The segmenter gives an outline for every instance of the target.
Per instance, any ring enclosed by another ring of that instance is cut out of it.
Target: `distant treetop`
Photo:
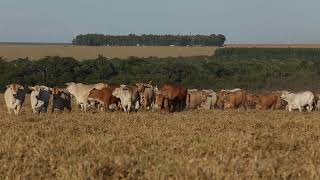
[[[73,45],[101,46],[223,46],[226,40],[225,36],[221,34],[215,35],[216,34],[206,35],[154,35],[150,34],[146,35],[147,34],[139,35],[134,34],[124,35],[117,35],[91,34],[80,34],[75,37],[72,41]]]

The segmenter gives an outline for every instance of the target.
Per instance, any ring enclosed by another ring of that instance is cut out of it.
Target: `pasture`
[[[23,44],[25,45],[13,44],[0,44],[0,57],[9,60],[14,60],[20,58],[27,58],[34,60],[40,59],[49,56],[72,57],[79,60],[88,59],[94,59],[101,55],[108,58],[116,58],[125,59],[132,56],[137,57],[143,58],[150,57],[157,57],[161,58],[170,57],[179,57],[202,56],[210,56],[214,54],[216,47],[179,47],[157,46],[159,47],[145,46],[142,47],[130,46],[125,47],[121,46],[84,46],[62,45],[57,45],[35,44],[31,45]]]
[[[212,110],[188,111],[170,114],[157,112],[139,112],[128,115],[121,112],[105,113],[99,112],[83,113],[75,111],[71,113],[32,115],[28,96],[22,112],[19,116],[9,116],[6,112],[2,94],[0,104],[0,141],[1,145],[0,152],[0,179],[105,179],[116,179],[120,178],[141,179],[258,179],[320,179],[320,112],[303,113],[281,111],[229,110],[231,111]]]

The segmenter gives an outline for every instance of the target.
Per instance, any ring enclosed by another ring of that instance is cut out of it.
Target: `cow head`
[[[168,106],[167,98],[166,100],[161,93],[162,92],[160,92],[156,94],[156,98],[154,108],[157,109],[166,109]]]
[[[225,108],[224,107],[224,103],[226,96],[228,92],[227,90],[221,90],[218,95],[217,99],[217,103],[216,103],[218,108],[221,109]]]
[[[34,92],[34,93],[37,99],[38,98],[39,98],[40,93],[41,89],[39,85],[34,86],[33,87],[31,86],[27,87],[33,92]]]
[[[117,98],[120,98],[123,93],[123,88],[126,88],[124,87],[120,86],[122,87],[117,88],[113,91],[112,95]]]
[[[280,98],[284,100],[288,99],[288,98],[291,93],[287,91],[282,91],[281,94]]]
[[[49,89],[52,93],[52,95],[60,95],[63,91],[63,90],[56,87],[52,88],[49,88]]]
[[[36,96],[36,98],[40,98],[39,97],[41,93],[42,92],[46,91],[46,92],[51,94],[52,92],[51,88],[48,87],[43,85],[40,86],[38,85],[34,86],[33,87],[31,86],[27,87],[32,91],[33,91]]]
[[[143,92],[145,88],[145,84],[141,82],[140,83],[136,83],[137,88],[138,92]]]
[[[258,102],[259,104],[259,96],[255,94],[247,94],[246,97],[247,103],[249,106],[253,106],[257,104]]]
[[[201,92],[201,98],[202,102],[205,102],[206,101],[208,97],[212,97],[213,90],[207,90],[203,89]]]
[[[16,98],[19,90],[24,90],[24,87],[18,84],[11,84],[6,86],[8,90],[9,88],[11,92],[14,97]]]
[[[173,89],[172,85],[169,84],[165,84],[161,90],[161,93],[164,98],[168,98],[171,99],[172,97],[171,98],[172,94],[172,89]]]

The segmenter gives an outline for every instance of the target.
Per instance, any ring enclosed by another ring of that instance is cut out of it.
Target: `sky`
[[[320,43],[320,0],[0,0],[0,42],[70,42],[77,34],[98,33],[120,35],[132,33],[139,34],[223,34],[227,37],[227,43]]]

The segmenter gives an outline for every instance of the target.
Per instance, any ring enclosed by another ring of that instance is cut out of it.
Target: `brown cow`
[[[118,105],[118,104],[120,100],[112,95],[113,91],[120,86],[114,85],[112,87],[111,85],[109,89],[109,87],[103,88],[99,90],[95,88],[91,90],[88,97],[91,99],[93,99],[99,101],[103,106],[104,111],[109,110],[109,106],[112,104]]]
[[[246,101],[247,108],[252,109],[256,109],[256,98],[258,97],[257,95],[252,93],[248,93],[246,96],[246,99],[247,103]]]
[[[179,85],[176,86],[171,84],[165,84],[162,89],[161,92],[161,93],[163,96],[168,102],[168,108],[170,112],[179,111],[183,111],[181,110],[185,109],[186,105],[187,89]]]
[[[246,97],[247,93],[246,90],[238,90],[234,92],[227,92],[222,98],[223,104],[223,108],[226,109],[236,109],[242,107],[245,109],[247,109],[247,104]]]
[[[264,93],[259,95],[255,98],[256,108],[257,109],[262,110],[260,109],[265,110],[269,109],[274,110],[278,107],[281,100],[280,97],[275,94],[271,93]]]
[[[282,109],[286,109],[288,104],[288,102],[280,98],[282,93],[281,91],[273,91],[270,93],[277,95],[279,98],[280,99],[278,103],[277,104],[276,109],[278,110]]]

